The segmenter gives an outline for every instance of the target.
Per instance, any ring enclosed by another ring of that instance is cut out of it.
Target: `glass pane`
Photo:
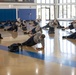
[[[66,5],[64,5],[63,8],[63,17],[66,18]]]
[[[67,1],[67,3],[70,3],[72,1],[68,0]]]
[[[54,0],[50,0],[50,3],[54,3]]]
[[[67,5],[67,17],[70,18],[70,5]]]
[[[42,13],[41,11],[42,17],[42,21],[45,21],[45,6],[43,4],[42,9]]]
[[[23,2],[23,0],[18,0],[19,2]]]
[[[66,0],[63,0],[63,3],[66,3]]]
[[[41,0],[43,4],[44,2],[45,4],[45,0]]]
[[[76,2],[74,1],[76,0],[72,0],[72,3]]]
[[[75,5],[72,5],[72,18],[75,18]]]
[[[37,19],[41,19],[41,6],[39,4],[37,7]]]
[[[62,3],[63,0],[60,0],[57,2]]]
[[[62,18],[62,5],[60,5],[59,8],[59,18]]]
[[[49,0],[46,0],[46,3],[49,3]]]
[[[50,17],[49,13],[49,9],[47,7],[45,11],[46,11],[45,17],[46,15],[46,20],[49,20],[49,15]]]
[[[54,6],[50,6],[50,15],[51,19],[54,19]]]
[[[41,3],[41,0],[37,0],[37,3]]]

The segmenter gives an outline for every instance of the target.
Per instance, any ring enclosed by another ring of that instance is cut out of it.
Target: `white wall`
[[[1,1],[0,5],[0,9],[7,8],[17,8],[15,9],[22,8],[36,8],[36,0],[34,0],[34,3],[17,3],[19,2],[15,3],[12,3],[8,2],[10,3],[5,2],[7,3],[2,3]]]
[[[12,8],[16,9],[16,18],[18,18],[18,12],[17,14],[19,8],[20,9],[30,9],[28,8],[32,9],[36,9],[36,0],[34,0],[34,3],[0,3],[0,9],[14,9]]]
[[[36,8],[36,3],[0,3],[0,9],[7,8]]]

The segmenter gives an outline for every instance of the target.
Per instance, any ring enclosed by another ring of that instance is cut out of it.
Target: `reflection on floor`
[[[64,35],[68,35],[71,34],[70,30],[63,31],[60,29],[55,28],[55,34],[48,34],[48,30],[43,30],[43,32],[46,36],[45,41],[45,49],[43,50],[39,50],[39,51],[32,47],[23,47],[23,51],[19,51],[19,53],[14,53],[8,52],[8,50],[7,46],[8,46],[13,43],[17,42],[21,42],[26,41],[29,37],[28,35],[24,35],[22,31],[19,29],[18,33],[14,32],[11,32],[0,30],[2,35],[4,38],[3,40],[0,40],[0,75],[76,75],[76,40],[70,39],[62,39],[63,34]],[[67,20],[66,22],[63,21],[59,23],[64,26],[68,26],[69,24],[69,23]],[[44,26],[45,24],[45,22],[42,22],[41,26]],[[40,44],[36,45],[36,46],[40,47],[42,45]],[[73,31],[74,33],[74,30]]]

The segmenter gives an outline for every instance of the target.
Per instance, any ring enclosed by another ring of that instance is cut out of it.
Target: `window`
[[[67,5],[67,18],[70,18],[70,5]]]
[[[49,0],[46,0],[46,3],[49,3]]]
[[[63,3],[66,3],[66,0],[63,0]]]
[[[72,3],[76,2],[74,1],[76,0],[72,0]]]
[[[40,19],[41,19],[41,6],[39,4],[37,7],[37,18]]]
[[[58,3],[62,3],[63,0],[58,0]]]
[[[68,0],[67,1],[67,3],[70,3],[72,1]]]
[[[22,2],[24,0],[19,0],[17,1]]]
[[[50,0],[50,3],[54,3],[54,0]]]
[[[41,3],[41,0],[37,0],[37,3]]]
[[[63,11],[64,9],[63,14],[63,18],[66,18],[66,5],[63,5]]]
[[[54,19],[54,6],[50,6],[50,13],[51,15],[50,14],[51,19]]]
[[[44,2],[45,4],[45,0],[41,0],[43,4]]]
[[[75,5],[72,5],[72,18],[76,17],[75,16]]]
[[[59,18],[62,18],[62,5],[60,5],[59,8]]]

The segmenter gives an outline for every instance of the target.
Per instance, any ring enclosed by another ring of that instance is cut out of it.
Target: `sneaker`
[[[3,37],[0,37],[0,39],[3,39]]]
[[[63,36],[62,38],[65,39],[63,38],[67,38],[67,36]]]

